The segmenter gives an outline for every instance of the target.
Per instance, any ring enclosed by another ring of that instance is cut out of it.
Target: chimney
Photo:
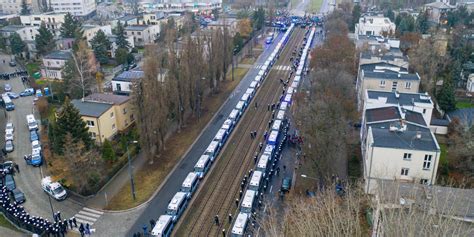
[[[417,131],[416,134],[416,139],[421,139],[421,135],[422,136],[420,131]]]
[[[395,95],[395,96],[398,100],[400,96],[398,92],[396,91],[394,91]]]
[[[399,79],[401,76],[401,74],[399,72],[397,76],[398,76]]]

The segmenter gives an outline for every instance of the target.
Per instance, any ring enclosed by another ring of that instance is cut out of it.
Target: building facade
[[[43,66],[41,70],[43,77],[45,77],[51,79],[63,79],[63,75],[62,74],[64,67],[67,62],[72,56],[71,52],[69,51],[55,51],[43,57]]]
[[[103,31],[104,32],[106,36],[111,35],[112,35],[112,27],[109,25],[100,26],[98,25],[83,25],[83,35],[86,39],[87,42],[90,48],[90,42],[95,36],[99,30]]]
[[[38,34],[38,30],[37,32],[38,27],[32,26],[13,25],[9,25],[4,27],[0,29],[0,33],[3,37],[7,38],[7,44],[9,44],[8,37],[10,37],[13,33],[17,33],[23,41],[34,40],[36,35]]]
[[[381,16],[362,16],[359,20],[359,22],[355,24],[355,34],[358,35],[365,35],[382,36],[383,32],[395,32],[396,28],[396,27],[395,23],[391,22],[389,18]]]
[[[50,5],[56,13],[65,13],[69,12],[70,13],[74,16],[83,17],[88,17],[94,14],[95,14],[96,8],[96,1],[94,0],[50,0]]]
[[[57,36],[59,36],[60,32],[59,33],[60,28],[64,22],[64,18],[65,14],[64,13],[60,13],[48,12],[50,13],[37,14],[21,16],[20,17],[21,24],[25,26],[34,26],[39,27],[43,21],[47,28]]]
[[[153,43],[155,41],[156,37],[160,32],[160,25],[134,25],[130,26],[125,27],[126,36],[133,37],[134,41],[135,46],[144,46],[144,45]]]
[[[4,14],[18,14],[21,12],[22,6],[22,0],[0,0],[0,12]],[[28,2],[27,3],[28,5]]]
[[[126,71],[124,72],[112,79],[112,89],[114,94],[120,94],[127,95],[131,93],[133,88],[133,84],[136,80],[140,80],[144,75],[144,71]]]

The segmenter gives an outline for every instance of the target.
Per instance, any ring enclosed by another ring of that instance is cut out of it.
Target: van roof
[[[294,90],[294,88],[293,87],[289,87],[287,91],[287,94],[293,94]],[[293,86],[293,83],[292,84]]]
[[[152,235],[157,236],[163,234],[163,230],[167,227],[172,220],[172,216],[168,215],[161,215],[155,225],[152,231]]]
[[[246,93],[241,97],[241,101],[247,102],[249,100],[250,96],[250,94]]]
[[[187,187],[187,188],[191,187],[193,183],[198,177],[196,173],[194,172],[190,172],[186,177],[182,184],[182,187]]]
[[[277,119],[278,120],[275,120],[272,126],[272,130],[276,130],[279,131],[281,127],[282,121]]]
[[[216,134],[214,139],[221,140],[222,140],[226,132],[226,129],[221,129],[223,128],[219,129],[217,133]]]
[[[276,142],[278,134],[278,131],[273,130],[273,132],[272,130],[269,137],[269,141],[271,141]]]
[[[251,88],[255,88],[256,87],[258,82],[254,80],[254,81],[251,82],[250,87]]]
[[[236,109],[242,110],[243,106],[244,108],[244,103],[246,102],[243,101],[239,101],[236,106]]]
[[[235,234],[242,235],[246,226],[248,219],[248,214],[244,213],[239,213],[237,217],[233,227],[232,229],[232,233]]]
[[[293,81],[290,88],[296,89],[298,87],[299,81]]]
[[[26,119],[29,120],[35,120],[35,118],[33,114],[30,114],[26,116]]]
[[[266,154],[262,154],[262,155],[259,160],[257,167],[260,168],[265,168],[265,170],[268,164],[269,156]]]
[[[236,118],[238,113],[239,113],[239,110],[235,109],[233,109],[229,115],[229,118],[234,119]]]
[[[250,89],[249,87],[246,91],[246,94],[253,94],[255,90],[255,89],[250,87]]]
[[[169,210],[177,210],[179,206],[183,201],[186,197],[186,193],[184,192],[177,192],[172,199],[169,204],[168,207]]]
[[[214,153],[219,144],[220,143],[216,141],[212,141],[209,145],[207,149],[206,148],[206,152],[209,152]]]
[[[247,208],[251,208],[256,194],[256,191],[252,190],[247,190],[245,193],[242,203],[242,207]]]
[[[274,145],[268,144],[267,144],[265,148],[264,153],[265,154],[271,155],[271,154],[273,151],[275,147]]]
[[[259,186],[261,178],[263,173],[260,171],[254,171],[251,178],[250,183],[251,186]]]
[[[291,102],[292,94],[286,94],[285,98],[283,99],[287,102]]]
[[[286,110],[288,106],[288,103],[285,101],[283,101],[280,105],[280,110]]]
[[[195,166],[195,167],[200,168],[204,168],[204,167],[206,163],[209,159],[209,156],[207,155],[201,155],[200,159],[198,161]]]
[[[276,118],[282,120],[284,119],[285,115],[285,111],[283,110],[278,110],[278,112]]]

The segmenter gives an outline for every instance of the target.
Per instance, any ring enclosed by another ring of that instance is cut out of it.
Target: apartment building
[[[211,30],[221,29],[222,30],[225,26],[229,32],[230,35],[233,36],[238,32],[238,19],[234,18],[220,18],[216,21],[212,21],[207,24],[207,28]]]
[[[160,32],[160,25],[130,25],[132,26],[127,26],[125,29],[126,35],[130,37],[131,36],[134,40],[134,44],[137,46],[144,46],[144,45],[153,43],[156,38],[156,37]]]
[[[41,72],[44,78],[45,77],[51,79],[57,79],[61,80],[63,79],[62,74],[64,67],[67,62],[72,56],[71,52],[69,51],[55,51],[43,57],[43,63],[42,67]]]
[[[20,20],[22,25],[27,26],[34,26],[38,27],[40,26],[42,22],[44,22],[46,27],[47,28],[57,36],[60,34],[59,30],[61,26],[64,22],[64,19],[65,13],[61,13],[49,12],[48,13],[20,16]]]
[[[54,12],[59,13],[70,13],[74,16],[83,17],[87,18],[95,14],[96,10],[96,1],[94,0],[50,0],[49,4],[53,8]]]
[[[112,139],[117,133],[125,130],[131,126],[135,121],[135,117],[130,97],[110,94],[103,94],[95,93],[97,94],[92,94],[84,98],[84,100],[73,100],[72,103],[79,111],[82,118],[87,124],[91,138],[100,144],[106,140],[104,139]]]
[[[0,12],[4,14],[18,14],[21,12],[22,6],[22,0],[0,0]],[[31,1],[29,1],[30,3],[31,5]],[[28,5],[28,0],[27,3]]]
[[[389,18],[382,16],[364,16],[360,17],[359,22],[355,24],[355,34],[358,35],[365,35],[382,36],[383,32],[395,32],[396,28],[396,26]]]
[[[7,44],[9,44],[8,37],[10,37],[12,34],[17,33],[23,41],[34,40],[36,35],[38,34],[38,33],[37,29],[40,27],[33,26],[13,25],[9,25],[0,29],[0,35],[1,35],[7,39]]]

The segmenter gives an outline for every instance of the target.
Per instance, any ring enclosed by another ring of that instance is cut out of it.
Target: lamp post
[[[131,186],[131,190],[133,198],[133,200],[136,200],[135,188],[134,185],[133,170],[131,164],[131,159],[129,149],[129,144],[136,144],[139,142],[135,140],[134,141],[130,141],[128,142],[126,147],[128,159],[129,172],[130,176]]]
[[[318,181],[318,179],[314,177],[307,176],[306,174],[301,174],[301,177],[311,179]]]

